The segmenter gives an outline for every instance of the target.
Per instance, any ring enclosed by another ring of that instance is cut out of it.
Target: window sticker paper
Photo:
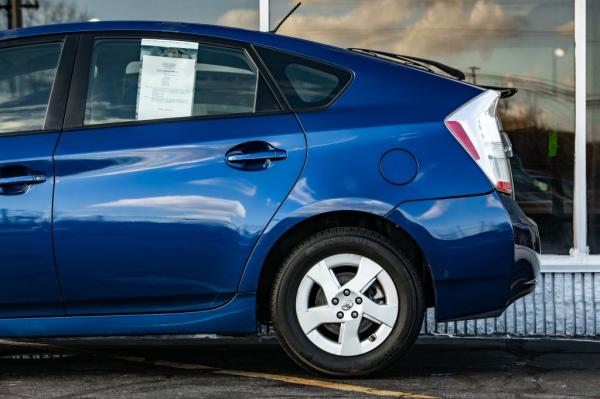
[[[165,118],[188,117],[192,115],[196,75],[196,68],[198,49],[198,43],[181,41],[150,39],[141,39],[141,67],[139,79],[136,114],[137,120],[160,119]]]

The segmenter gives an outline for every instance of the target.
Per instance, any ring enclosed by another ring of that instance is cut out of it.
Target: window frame
[[[41,134],[51,132],[61,131],[67,103],[69,88],[71,82],[79,36],[78,35],[64,34],[52,34],[46,35],[36,36],[4,40],[0,41],[0,50],[9,48],[20,47],[42,44],[61,43],[62,45],[54,78],[49,98],[43,125],[42,129],[13,131],[7,132],[0,132],[0,137],[36,134]]]
[[[166,32],[144,31],[139,32],[123,31],[101,31],[81,33],[79,41],[73,75],[64,120],[63,131],[80,130],[161,123],[167,123],[199,120],[244,117],[290,113],[289,109],[276,89],[271,77],[267,72],[263,63],[258,57],[250,43],[211,37],[201,35]],[[92,59],[95,41],[104,39],[118,40],[145,39],[156,39],[186,41],[197,43],[203,45],[226,47],[241,50],[245,53],[258,70],[259,78],[261,74],[280,109],[276,111],[268,111],[236,113],[217,115],[204,115],[180,117],[112,122],[87,125],[85,123],[85,112]]]

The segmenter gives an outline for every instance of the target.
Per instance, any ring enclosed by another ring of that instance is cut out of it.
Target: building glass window
[[[393,2],[382,0],[322,0],[303,4],[280,29],[278,33],[327,43],[342,47],[360,47],[389,51],[438,60],[466,72],[468,81],[486,85],[518,87],[519,94],[501,102],[500,111],[503,124],[513,143],[515,155],[512,162],[517,200],[525,212],[539,224],[544,254],[567,254],[573,245],[574,119],[574,0],[492,0],[488,1],[412,0]],[[291,0],[271,0],[271,26],[275,25],[296,2]]]
[[[598,72],[600,68],[600,0],[587,0],[587,19],[586,23],[587,31],[587,74],[586,78],[587,86],[587,189],[588,223],[588,245],[592,254],[600,254],[600,76]]]
[[[259,0],[128,0],[44,0],[39,2],[39,10],[26,9],[23,13],[23,26],[34,26],[54,23],[77,22],[92,20],[149,20],[212,24],[238,27],[250,29],[258,29],[259,18],[258,13]],[[4,19],[0,19],[0,28],[6,28]]]

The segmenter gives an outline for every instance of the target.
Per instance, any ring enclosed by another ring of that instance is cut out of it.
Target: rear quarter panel
[[[465,196],[489,193],[492,189],[491,183],[447,130],[443,121],[448,114],[482,91],[478,88],[395,64],[334,49],[312,48],[309,55],[348,68],[354,72],[354,80],[337,101],[325,110],[299,113],[298,117],[306,133],[308,153],[306,166],[298,182],[263,234],[248,264],[240,285],[242,291],[256,291],[262,265],[273,243],[287,230],[303,220],[322,213],[336,211],[360,211],[385,216],[400,203],[425,199]],[[385,180],[379,171],[381,156],[391,149],[403,149],[412,153],[418,164],[417,174],[409,184],[395,185]]]

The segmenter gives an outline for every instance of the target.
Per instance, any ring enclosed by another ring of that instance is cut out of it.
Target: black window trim
[[[76,49],[77,47],[78,35],[66,34],[55,34],[35,36],[3,40],[0,41],[0,49],[39,44],[62,43],[61,53],[60,53],[56,72],[52,86],[45,118],[43,129],[4,132],[0,133],[0,137],[28,135],[35,134],[42,134],[52,132],[60,132],[62,128],[68,94],[74,63]]]
[[[99,31],[82,33],[79,42],[72,81],[69,93],[62,131],[92,129],[175,122],[232,118],[261,116],[266,115],[287,114],[291,113],[287,104],[272,80],[271,76],[262,61],[255,52],[250,43],[195,34],[148,31],[133,32],[129,31]],[[167,39],[196,42],[202,45],[211,45],[239,49],[243,50],[256,67],[264,79],[280,110],[272,111],[234,113],[218,115],[207,115],[141,120],[123,121],[85,125],[84,121],[90,70],[93,49],[95,41],[101,39],[149,39]]]
[[[295,113],[306,112],[317,112],[325,110],[332,106],[345,92],[355,79],[355,75],[354,71],[346,67],[323,60],[287,50],[286,50],[265,45],[252,45],[254,52],[259,59],[264,68],[266,69],[271,80],[277,89],[279,95],[285,103],[288,109]],[[341,87],[336,95],[327,103],[319,107],[294,108],[288,102],[283,92],[270,70],[267,63],[262,58],[257,48],[263,48],[269,50],[292,55],[299,58],[303,58],[313,62],[327,65],[331,67],[343,70],[349,73],[350,77],[345,84]]]

